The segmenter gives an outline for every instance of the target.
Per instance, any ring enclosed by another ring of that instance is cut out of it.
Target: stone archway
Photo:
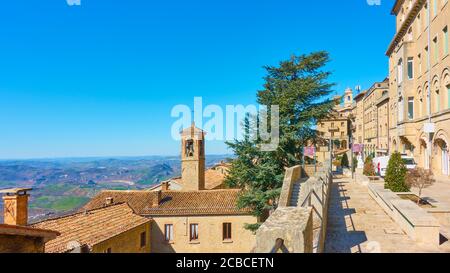
[[[439,175],[450,176],[450,164],[449,147],[450,147],[446,133],[441,129],[435,136],[433,140],[433,147],[432,164],[433,172]]]
[[[419,142],[419,158],[418,163],[419,167],[421,167],[425,169],[429,169],[429,158],[427,148],[428,148],[427,141],[425,137],[420,137]]]

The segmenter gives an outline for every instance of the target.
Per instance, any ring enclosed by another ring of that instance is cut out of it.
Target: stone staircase
[[[300,198],[300,194],[301,184],[297,182],[293,184],[292,189],[291,197],[289,205],[292,207],[298,207],[302,204],[299,203]]]

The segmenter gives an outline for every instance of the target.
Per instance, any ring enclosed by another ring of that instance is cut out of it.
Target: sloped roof
[[[126,204],[123,203],[103,208],[43,221],[32,225],[35,228],[57,230],[61,235],[45,244],[45,251],[52,253],[63,253],[71,250],[70,243],[75,242],[83,246],[87,246],[90,250],[95,245],[122,233],[151,221],[150,219],[134,214],[133,210]]]
[[[136,190],[132,191],[118,190],[106,190],[102,191],[88,202],[81,210],[90,210],[102,208],[106,207],[106,199],[111,197],[114,204],[121,203],[127,203],[134,212],[139,215],[142,215],[144,210],[148,207],[150,207],[157,202],[158,198],[158,193],[153,191],[140,191]]]
[[[158,207],[150,207],[145,210],[144,215],[154,216],[161,215],[241,215],[250,214],[252,210],[246,209],[237,209],[237,202],[241,191],[233,189],[225,189],[223,190],[188,191],[172,191],[162,192],[162,198]]]
[[[145,216],[155,216],[162,215],[173,216],[196,215],[234,215],[249,214],[252,212],[248,209],[237,209],[237,201],[241,191],[234,189],[226,189],[222,190],[186,191],[161,191],[161,199],[157,207],[154,203],[158,198],[159,191],[134,191],[130,192],[122,191],[104,191],[92,199],[89,203],[85,205],[84,209],[92,209],[104,207],[106,198],[112,197],[115,202],[126,202],[137,214]]]

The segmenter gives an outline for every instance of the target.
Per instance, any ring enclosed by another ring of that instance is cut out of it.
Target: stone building
[[[363,128],[364,124],[364,109],[363,100],[366,93],[366,91],[362,91],[354,97],[354,102],[352,106],[352,131],[353,143],[356,144],[363,144],[364,142],[364,132]]]
[[[106,199],[113,203],[127,203],[138,215],[152,219],[151,250],[156,253],[164,253],[189,252],[198,253],[217,252],[221,253],[250,252],[254,246],[254,234],[245,228],[245,224],[255,224],[262,220],[252,215],[252,211],[248,209],[238,209],[237,204],[241,189],[224,189],[223,182],[229,167],[227,163],[216,164],[210,170],[205,170],[205,144],[204,140],[205,132],[193,125],[181,132],[181,155],[182,173],[181,177],[168,180],[147,190],[141,191],[102,191],[82,208],[89,211],[105,207]]]
[[[346,89],[343,97],[339,96],[335,96],[334,99],[336,103],[332,113],[325,119],[318,121],[316,128],[320,137],[327,140],[332,140],[333,144],[333,148],[339,150],[344,150],[349,149],[350,141],[351,130],[350,125],[350,119],[352,112],[353,93],[351,88]],[[340,102],[343,100],[343,103]]]
[[[376,102],[377,115],[376,120],[377,118],[377,145],[376,156],[385,156],[389,154],[389,95],[389,90],[385,90],[381,93],[381,97],[378,98]]]
[[[389,143],[391,151],[398,151],[409,155],[413,155],[420,166],[432,170],[437,177],[449,178],[449,150],[450,122],[450,66],[448,30],[450,23],[450,8],[447,0],[430,0],[430,7],[427,0],[397,0],[392,10],[392,14],[396,17],[396,32],[386,53],[389,58],[389,68],[390,88],[389,92],[390,102],[389,109],[390,139]]]
[[[363,107],[364,109],[363,120],[364,150],[365,156],[371,155],[375,156],[381,154],[377,150],[382,149],[380,145],[380,137],[379,133],[383,133],[383,128],[386,124],[380,124],[380,122],[383,118],[382,116],[378,116],[378,101],[384,94],[388,94],[389,87],[389,83],[387,79],[382,82],[378,82],[373,84],[365,93],[363,100]],[[384,113],[382,110],[380,114]],[[381,126],[381,131],[379,127],[379,126]]]
[[[172,178],[150,188],[149,190],[158,191],[162,189],[162,184],[167,184],[170,190],[186,191],[197,190],[215,190],[225,188],[224,180],[229,168],[230,164],[223,162],[219,163],[208,169],[205,166],[205,143],[204,139],[206,132],[196,127],[194,123],[190,127],[181,131],[181,168],[182,172],[181,177]]]
[[[28,193],[26,193],[32,189],[26,188],[17,188],[13,189],[0,190],[0,194],[4,194],[3,198],[4,206],[4,224],[0,224],[0,253],[43,253],[45,250],[45,244],[49,241],[54,239],[60,234],[54,230],[36,228],[27,226],[28,212]]]
[[[88,210],[84,210],[78,213],[48,220],[33,224],[31,227],[49,229],[58,231],[61,235],[45,244],[45,252],[50,253],[65,253],[70,252],[75,253],[79,252],[86,253],[151,253],[151,219],[139,216],[125,203],[113,203],[112,200],[105,200],[104,206],[94,209]]]
[[[245,228],[245,224],[254,224],[258,222],[258,218],[252,215],[250,210],[237,208],[237,200],[241,190],[230,189],[194,191],[172,191],[167,189],[167,184],[163,184],[162,190],[158,191],[103,191],[86,204],[83,209],[91,210],[105,207],[105,200],[111,200],[115,203],[126,203],[139,215],[152,219],[151,251],[157,253],[206,253],[210,252],[227,253],[249,253],[254,246],[254,234]]]

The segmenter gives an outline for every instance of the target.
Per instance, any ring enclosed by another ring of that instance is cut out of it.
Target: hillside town
[[[33,188],[13,188],[0,190],[3,197],[4,223],[0,224],[0,253],[355,253],[450,252],[450,66],[448,30],[450,23],[450,5],[447,0],[396,0],[391,12],[396,19],[396,32],[385,52],[372,52],[388,62],[386,74],[366,90],[347,88],[341,94],[330,98],[331,108],[306,129],[314,131],[313,137],[309,133],[292,157],[272,153],[262,154],[247,140],[234,143],[236,158],[226,162],[219,162],[210,168],[206,167],[207,148],[206,132],[194,123],[180,132],[181,175],[140,190],[101,190],[76,212],[31,223],[28,216],[29,198],[33,193]],[[274,99],[260,92],[260,101]],[[288,131],[293,126],[291,119],[282,130]],[[268,185],[267,179],[279,179],[278,183]],[[256,185],[248,183],[252,179],[263,182]],[[283,172],[281,178],[275,175],[280,168]],[[284,163],[273,164],[278,160]]]

